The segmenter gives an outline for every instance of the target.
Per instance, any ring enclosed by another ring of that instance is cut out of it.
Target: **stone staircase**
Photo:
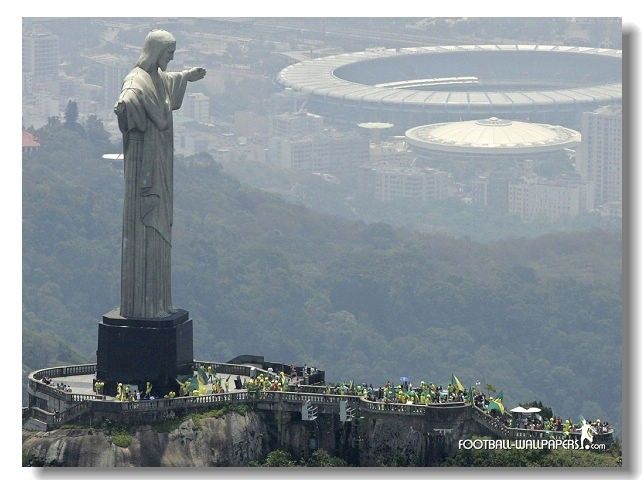
[[[89,401],[85,400],[64,411],[57,415],[56,423],[62,424],[66,424],[88,412],[90,409]]]
[[[31,417],[29,417],[23,421],[22,427],[24,430],[37,431],[47,431],[47,423],[41,420]]]
[[[52,427],[56,428],[68,423],[86,413],[90,410],[90,403],[86,400],[73,405],[71,408],[59,413],[49,412],[36,407],[27,408],[23,410],[23,429],[30,430],[45,431]]]
[[[484,412],[476,406],[472,406],[472,417],[475,421],[500,438],[512,438],[512,431],[499,420],[492,417]]]

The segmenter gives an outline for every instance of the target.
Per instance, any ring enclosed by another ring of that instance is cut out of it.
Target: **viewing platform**
[[[315,375],[307,375],[297,366],[297,376],[289,376],[291,367],[281,364],[265,364],[260,357],[236,358],[243,360],[250,358],[261,359],[262,363],[244,364],[195,361],[194,367],[212,368],[218,378],[229,381],[229,390],[223,393],[128,401],[119,401],[114,396],[98,395],[93,390],[97,364],[75,365],[43,369],[31,373],[28,378],[29,407],[23,408],[23,426],[28,429],[45,431],[61,427],[83,417],[97,423],[105,419],[130,424],[152,423],[198,411],[208,410],[230,404],[248,404],[258,411],[271,412],[301,412],[302,420],[304,408],[313,409],[316,415],[339,415],[342,410],[352,412],[344,422],[365,415],[405,416],[420,417],[432,423],[436,432],[449,431],[449,421],[465,419],[475,422],[481,432],[503,439],[541,439],[580,440],[580,433],[576,431],[569,432],[512,428],[505,425],[502,421],[469,402],[455,401],[425,404],[372,401],[363,396],[328,394],[324,382],[325,372],[317,370]],[[276,379],[286,368],[289,379],[288,391],[273,391],[267,390],[251,391],[236,387],[233,380],[239,376],[243,384],[261,374]],[[609,445],[613,443],[613,428],[605,432],[592,435],[594,443]],[[71,388],[71,393],[55,387],[61,382]],[[42,383],[43,378],[51,379],[49,384]],[[309,381],[320,380],[315,386]]]

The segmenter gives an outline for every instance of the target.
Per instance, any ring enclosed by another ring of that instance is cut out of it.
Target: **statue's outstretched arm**
[[[201,67],[195,67],[188,70],[187,76],[187,80],[191,82],[197,81],[200,80],[205,77],[206,73],[206,69]]]

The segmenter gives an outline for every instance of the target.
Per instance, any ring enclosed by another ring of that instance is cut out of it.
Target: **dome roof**
[[[505,154],[543,152],[557,150],[577,145],[581,138],[580,133],[564,127],[500,119],[493,117],[487,119],[459,122],[434,124],[415,127],[407,131],[405,135],[409,144],[419,149],[453,152],[484,154]]]

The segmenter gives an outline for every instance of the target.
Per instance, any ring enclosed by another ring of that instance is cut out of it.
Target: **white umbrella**
[[[510,410],[511,412],[518,413],[525,413],[529,411],[520,406],[518,406]]]
[[[536,407],[531,407],[527,409],[526,412],[531,413],[536,413],[541,412],[541,409]]]

